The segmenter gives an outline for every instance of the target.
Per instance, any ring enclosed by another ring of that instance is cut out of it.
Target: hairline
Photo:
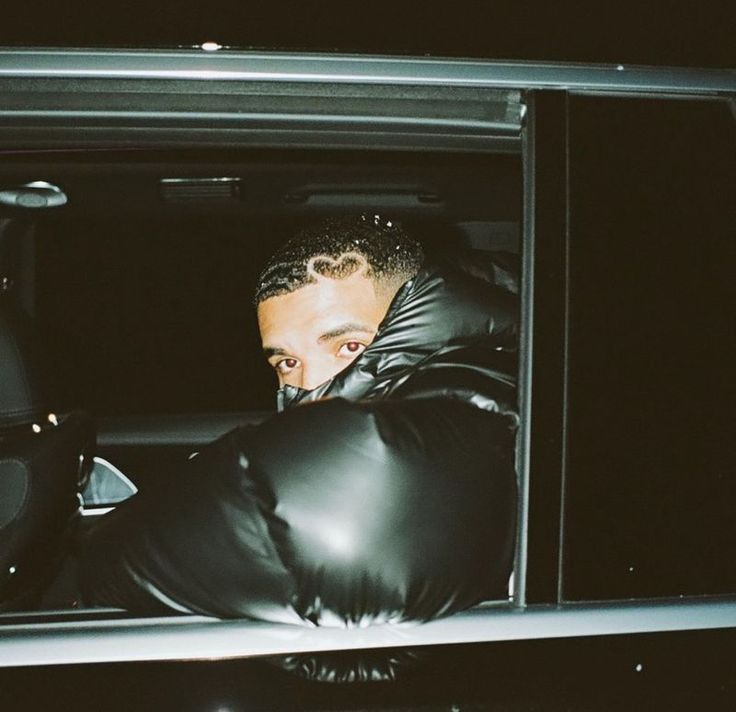
[[[297,284],[287,284],[267,296],[257,298],[255,302],[256,307],[270,299],[295,293],[308,286],[319,285],[320,280],[327,280],[342,281],[356,275],[360,276],[371,281],[377,295],[382,296],[389,292],[396,294],[404,283],[416,276],[418,271],[405,271],[388,273],[384,270],[375,271],[366,258],[367,270],[362,273],[355,271],[345,275],[338,275],[320,274],[316,276],[308,271],[304,280]]]

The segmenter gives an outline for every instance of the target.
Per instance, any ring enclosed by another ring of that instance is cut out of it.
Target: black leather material
[[[11,427],[44,419],[48,411],[48,394],[47,385],[44,381],[45,372],[42,363],[42,359],[24,314],[15,304],[11,295],[0,295],[0,430]]]
[[[372,345],[350,367],[315,391],[282,392],[282,403],[289,408],[260,425],[235,430],[208,447],[174,473],[162,473],[158,487],[141,492],[101,519],[82,546],[81,575],[85,603],[120,606],[141,614],[180,611],[308,625],[361,626],[379,622],[424,621],[457,611],[489,598],[505,597],[515,539],[516,481],[514,469],[516,302],[512,293],[449,267],[446,271],[425,270],[400,290]],[[374,679],[391,674],[392,666],[359,672],[333,670],[324,657],[285,658],[283,666],[332,679]]]
[[[79,490],[86,474],[87,459],[79,456],[91,452],[94,446],[94,429],[91,419],[83,413],[73,413],[61,419],[57,426],[48,425],[39,433],[28,427],[0,437],[0,610],[13,610],[31,605],[57,572],[63,556],[70,545],[76,518],[80,510]]]

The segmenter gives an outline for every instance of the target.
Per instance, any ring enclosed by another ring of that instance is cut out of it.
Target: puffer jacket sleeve
[[[308,404],[277,415],[257,427],[235,430],[199,453],[176,473],[162,473],[158,486],[140,493],[101,520],[83,544],[81,560],[83,600],[87,605],[114,605],[142,614],[175,611],[293,623],[342,626],[406,620],[423,621],[468,607],[483,599],[504,596],[513,554],[516,502],[512,431],[503,416],[451,398],[415,399],[354,403],[337,399]]]

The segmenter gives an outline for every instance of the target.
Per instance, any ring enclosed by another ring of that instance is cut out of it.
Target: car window
[[[564,577],[564,595],[576,599],[736,592],[736,571],[726,562],[736,543],[732,521],[736,498],[733,401],[735,396],[734,281],[736,206],[736,136],[734,118],[727,103],[579,97],[570,101],[570,197],[569,375]]]

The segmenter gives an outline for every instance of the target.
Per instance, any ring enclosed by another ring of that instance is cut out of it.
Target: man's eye
[[[275,366],[276,370],[282,374],[287,374],[297,367],[298,363],[298,360],[293,358],[287,358],[279,361]]]
[[[343,344],[338,351],[339,356],[352,358],[362,353],[366,349],[366,345],[357,341],[350,341]]]

